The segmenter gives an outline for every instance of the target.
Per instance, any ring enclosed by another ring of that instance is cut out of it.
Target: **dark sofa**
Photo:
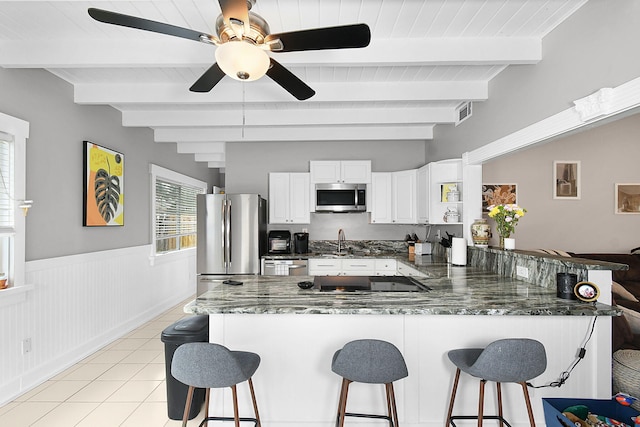
[[[612,351],[623,349],[631,349],[640,350],[640,254],[636,248],[630,254],[612,253],[570,253],[574,257],[624,264],[629,266],[629,270],[614,270],[612,280],[622,286],[621,288],[614,284],[612,291],[613,302],[623,309],[624,315],[613,319]]]

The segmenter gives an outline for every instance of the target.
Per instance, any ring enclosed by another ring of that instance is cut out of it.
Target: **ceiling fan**
[[[217,37],[206,33],[151,20],[95,8],[88,8],[89,15],[97,21],[184,38],[218,46],[215,53],[216,61],[189,89],[194,92],[209,92],[226,75],[241,81],[250,81],[257,80],[265,74],[299,100],[306,100],[314,95],[315,91],[278,62],[269,56],[266,52],[287,52],[313,50],[359,48],[368,46],[371,36],[369,27],[365,24],[356,24],[271,34],[268,24],[261,16],[249,11],[257,0],[219,0],[222,13],[216,20]]]

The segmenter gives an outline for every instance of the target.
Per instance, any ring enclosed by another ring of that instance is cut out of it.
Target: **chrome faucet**
[[[345,236],[343,229],[339,229],[338,232],[338,250],[337,248],[338,253],[340,253],[342,249],[343,244],[344,244],[346,239]]]

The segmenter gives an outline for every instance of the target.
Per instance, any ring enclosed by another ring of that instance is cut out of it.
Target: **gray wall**
[[[626,118],[546,144],[487,163],[483,167],[483,183],[517,183],[518,203],[529,210],[526,216],[519,222],[515,236],[518,249],[548,248],[580,253],[611,252],[628,253],[632,249],[640,246],[640,215],[615,214],[615,183],[640,183],[638,164],[640,157],[640,145],[637,140],[640,133],[640,113]],[[581,161],[581,198],[577,200],[563,200],[553,199],[553,160]]]
[[[204,163],[195,163],[192,155],[176,154],[175,144],[156,144],[151,129],[122,128],[120,112],[105,106],[85,106],[73,104],[73,86],[43,70],[0,69],[0,111],[30,122],[30,136],[27,142],[27,175],[26,196],[34,201],[34,206],[29,211],[26,223],[26,259],[31,260],[142,245],[150,243],[150,185],[149,164],[153,163],[213,184],[217,183],[217,174],[213,175]],[[86,228],[82,226],[83,178],[83,139],[91,141],[123,153],[125,157],[125,227],[104,227]]]
[[[268,199],[268,172],[309,172],[309,160],[372,160],[372,170],[376,172],[386,172],[417,168],[428,162],[425,156],[425,143],[421,141],[398,141],[393,143],[377,141],[328,141],[311,143],[282,142],[278,143],[257,142],[245,143],[229,143],[226,147],[226,191],[230,193],[258,193]],[[312,214],[311,224],[294,226],[274,225],[269,229],[283,229],[295,232],[308,229],[311,240],[336,240],[338,228],[343,228],[348,240],[374,239],[381,240],[402,240],[407,233],[415,233],[422,238],[426,231],[425,226],[377,225],[369,224],[369,214]]]
[[[626,252],[640,245],[638,234],[640,215],[614,215],[614,182],[640,182],[637,166],[638,152],[638,117],[561,138],[483,165],[483,181],[489,183],[518,183],[518,202],[530,211],[518,226],[516,236],[518,249],[552,248],[578,252]],[[435,139],[427,143],[427,155],[434,160],[455,157],[503,137],[573,106],[573,101],[587,96],[603,87],[614,87],[640,76],[640,56],[635,54],[640,36],[640,2],[633,0],[591,0],[560,26],[545,37],[543,43],[543,60],[535,66],[511,66],[490,82],[489,101],[474,104],[473,117],[459,126],[436,126]],[[552,160],[578,160],[582,161],[583,193],[580,201],[560,201],[552,199]]]
[[[425,156],[425,143],[421,141],[327,141],[323,142],[256,142],[226,143],[226,190],[230,193],[259,193],[266,196],[268,192],[268,172],[309,172],[309,160],[372,160],[372,171],[384,172],[416,168],[428,162]]]
[[[536,65],[510,66],[491,81],[489,88],[489,101],[474,104],[473,116],[458,127],[450,126],[436,126],[433,140],[428,143],[427,154],[435,160],[456,157],[573,106],[573,101],[589,95],[603,87],[614,87],[640,76],[640,55],[636,55],[637,43],[640,38],[640,3],[636,0],[591,0],[543,39],[543,60]]]
[[[173,144],[155,144],[150,129],[122,129],[119,112],[107,107],[74,105],[72,87],[45,71],[0,69],[0,111],[31,122],[31,136],[27,144],[27,196],[35,201],[27,219],[27,259],[32,260],[150,243],[148,163],[154,163],[215,184],[221,184],[205,165],[193,162],[191,155],[177,155]],[[602,87],[618,85],[640,75],[640,57],[635,46],[640,37],[640,2],[633,0],[591,0],[565,22],[546,37],[543,44],[543,60],[535,66],[511,66],[490,83],[490,101],[475,104],[473,117],[458,127],[436,126],[434,140],[425,143],[399,141],[395,143],[334,141],[322,143],[229,143],[227,149],[226,187],[229,192],[256,192],[267,195],[268,171],[305,171],[310,159],[372,159],[375,172],[413,168],[431,161],[453,158],[570,107],[573,100],[586,96]],[[121,228],[87,229],[82,227],[82,142],[85,138],[125,153],[126,167],[126,201],[125,226]],[[337,223],[348,222],[347,238],[396,238],[405,234],[405,229],[399,226],[371,226],[361,216],[312,219],[313,238],[333,238]]]

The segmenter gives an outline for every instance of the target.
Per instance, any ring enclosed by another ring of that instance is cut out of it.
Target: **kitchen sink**
[[[342,257],[346,256],[351,255],[350,253],[346,252],[333,252],[329,253],[326,253],[318,254],[322,257],[331,258]]]
[[[411,277],[405,276],[316,276],[314,279],[314,288],[322,292],[350,292],[359,291],[382,292],[428,292],[431,288]]]

